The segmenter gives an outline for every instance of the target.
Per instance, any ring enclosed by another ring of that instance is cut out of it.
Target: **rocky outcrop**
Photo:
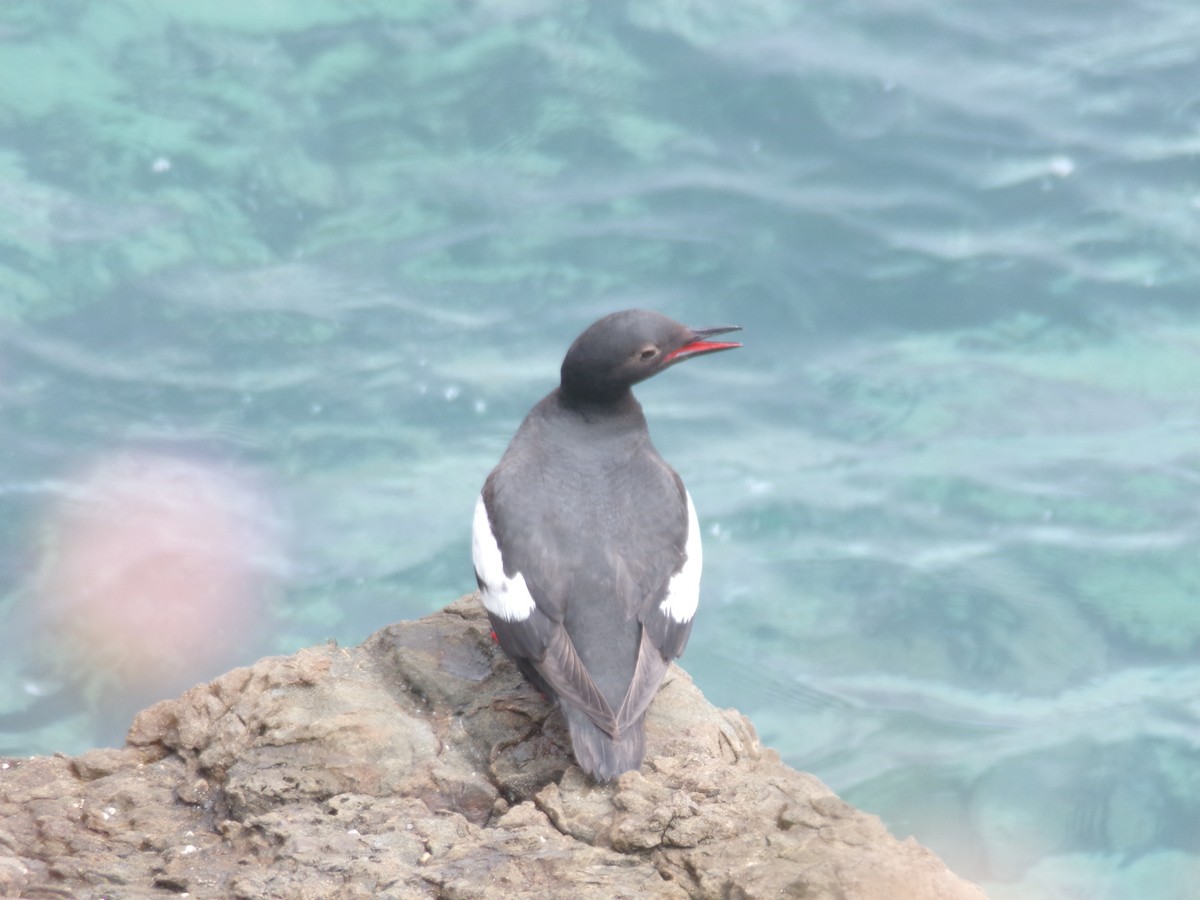
[[[980,900],[983,892],[955,877],[935,856],[912,841],[896,841],[876,818],[846,805],[813,776],[791,770],[760,744],[744,716],[710,706],[681,669],[673,669],[647,717],[648,756],[644,768],[603,787],[590,783],[573,764],[562,719],[494,646],[476,598],[468,597],[423,620],[386,627],[357,648],[319,647],[238,669],[138,714],[123,749],[97,749],[79,756],[0,761],[0,897],[154,897],[461,898],[773,897]]]

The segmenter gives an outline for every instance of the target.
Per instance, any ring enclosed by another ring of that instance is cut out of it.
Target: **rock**
[[[0,896],[145,897],[174,893],[203,898],[480,898],[526,896],[585,898],[802,897],[808,900],[979,900],[985,896],[913,841],[896,841],[877,819],[845,804],[816,778],[790,769],[761,745],[745,717],[710,706],[681,669],[673,668],[647,716],[648,757],[642,771],[626,773],[611,785],[595,786],[573,765],[562,717],[532,688],[493,643],[478,600],[472,595],[423,620],[386,627],[357,648],[319,647],[259,662],[148,708],[134,719],[125,748],[0,762]]]

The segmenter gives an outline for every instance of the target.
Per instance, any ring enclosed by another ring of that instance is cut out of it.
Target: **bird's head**
[[[653,311],[634,309],[612,313],[592,324],[573,342],[564,359],[561,371],[561,389],[569,398],[586,402],[607,402],[623,396],[631,386],[652,376],[675,363],[700,355],[740,347],[741,343],[713,341],[708,338],[742,329],[738,326],[691,328]]]

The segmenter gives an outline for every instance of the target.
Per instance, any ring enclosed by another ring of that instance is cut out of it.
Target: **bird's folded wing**
[[[669,662],[657,648],[648,632],[643,629],[636,665],[629,687],[615,718],[617,732],[624,732],[641,718],[656,694],[668,668]]]
[[[551,634],[542,659],[533,661],[534,667],[560,697],[582,711],[601,729],[614,738],[619,737],[620,733],[615,714],[586,669],[565,629],[560,625]]]

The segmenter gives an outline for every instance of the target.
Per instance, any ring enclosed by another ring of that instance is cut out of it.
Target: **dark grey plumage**
[[[644,754],[643,718],[671,660],[682,653],[690,633],[699,584],[700,546],[694,511],[681,479],[653,448],[641,408],[630,386],[689,356],[733,348],[740,344],[704,340],[736,327],[695,330],[651,311],[629,310],[606,316],[579,335],[563,361],[560,386],[533,407],[484,485],[476,510],[473,550],[477,581],[500,645],[543,692],[560,700],[579,765],[600,782],[641,765]]]

